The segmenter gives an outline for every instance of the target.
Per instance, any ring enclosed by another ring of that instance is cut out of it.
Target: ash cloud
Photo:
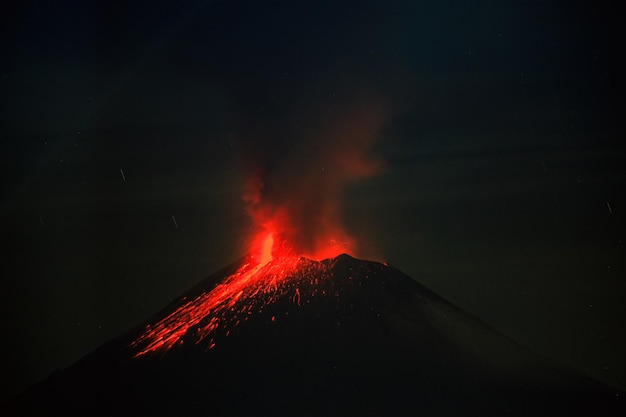
[[[383,100],[374,95],[350,94],[343,101],[333,98],[287,110],[271,120],[265,119],[258,124],[256,129],[251,125],[250,137],[244,138],[244,164],[248,172],[242,196],[251,217],[260,232],[266,230],[274,233],[298,255],[321,259],[344,253],[358,255],[359,245],[345,229],[342,220],[342,191],[346,185],[375,175],[383,169],[385,163],[371,151],[389,114]]]

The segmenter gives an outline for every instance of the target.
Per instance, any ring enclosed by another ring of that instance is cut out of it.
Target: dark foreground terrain
[[[162,348],[137,356],[139,346],[130,346],[149,325],[154,325],[186,301],[211,290],[240,266],[236,264],[206,279],[145,324],[113,340],[65,370],[56,372],[6,405],[4,415],[413,415],[511,415],[515,416],[626,415],[625,395],[534,353],[501,336],[392,267],[343,255],[323,262],[303,261],[306,267],[290,272],[293,277],[275,291],[261,295],[271,301],[253,305],[245,313],[237,312],[237,302],[224,325],[202,341],[193,336],[197,328],[190,328],[171,349]]]

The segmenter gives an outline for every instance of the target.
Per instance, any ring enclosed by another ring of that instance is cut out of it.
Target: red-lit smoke
[[[316,260],[333,257],[343,253],[358,256],[358,245],[343,227],[341,216],[341,201],[343,188],[348,183],[371,176],[382,168],[382,161],[370,153],[373,144],[378,138],[385,116],[382,106],[371,100],[355,100],[350,106],[335,106],[324,113],[324,122],[305,128],[283,149],[277,149],[281,156],[270,166],[264,165],[265,161],[254,160],[243,194],[249,213],[258,229],[252,243],[252,251],[258,251],[258,246],[269,232],[274,236],[274,254],[304,256]]]
[[[131,344],[136,358],[156,351],[167,350],[184,343],[203,344],[206,349],[213,349],[221,337],[227,337],[233,329],[253,315],[261,312],[279,298],[287,296],[298,305],[309,302],[312,297],[319,295],[318,280],[327,279],[327,264],[317,261],[346,253],[357,256],[358,244],[343,228],[341,217],[341,200],[343,187],[348,183],[371,176],[381,169],[382,161],[369,153],[380,132],[384,118],[384,111],[372,101],[355,100],[350,107],[335,107],[325,115],[325,124],[314,124],[299,137],[293,139],[286,149],[280,147],[286,144],[269,140],[265,152],[251,156],[250,174],[246,183],[243,198],[256,227],[248,245],[249,254],[235,272],[223,278],[215,287],[206,289],[193,297],[181,299],[177,307],[159,320],[146,326],[141,333]],[[269,160],[263,160],[267,155],[274,156]]]

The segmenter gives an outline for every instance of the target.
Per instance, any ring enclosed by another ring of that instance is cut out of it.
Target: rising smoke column
[[[268,139],[270,149],[259,152],[259,142],[252,143],[246,156],[248,175],[243,195],[248,211],[260,234],[272,233],[275,237],[275,244],[283,254],[287,249],[293,255],[305,256],[317,260],[336,256],[341,253],[357,254],[358,245],[343,227],[341,216],[341,204],[342,192],[345,185],[371,176],[379,172],[383,166],[382,160],[371,153],[372,147],[380,135],[380,131],[386,118],[386,112],[380,100],[353,97],[350,103],[334,104],[316,113],[310,111],[304,119],[306,123],[288,132],[294,138],[274,142]],[[284,135],[284,126],[275,126]]]
[[[383,165],[382,161],[369,152],[378,137],[386,114],[376,101],[356,100],[352,106],[334,106],[315,119],[316,123],[308,123],[300,136],[289,143],[273,140],[252,142],[248,156],[248,176],[242,197],[257,228],[248,247],[250,255],[235,272],[225,278],[215,287],[183,301],[176,309],[155,323],[148,325],[131,345],[135,351],[134,358],[159,350],[167,350],[190,339],[197,344],[205,340],[208,349],[215,347],[220,334],[226,335],[242,321],[264,309],[282,294],[293,292],[293,302],[299,305],[304,292],[299,288],[313,276],[324,277],[325,267],[318,260],[334,257],[342,253],[356,255],[358,244],[345,230],[341,220],[341,200],[343,187],[348,183],[369,177],[380,171]]]

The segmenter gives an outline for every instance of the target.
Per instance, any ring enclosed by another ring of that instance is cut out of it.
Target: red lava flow
[[[274,234],[270,232],[257,238],[255,244],[258,249],[236,272],[226,278],[210,291],[203,292],[195,298],[184,301],[179,307],[156,323],[145,327],[141,335],[130,344],[135,351],[133,357],[139,357],[148,353],[160,350],[168,350],[178,343],[183,343],[183,338],[188,334],[192,335],[196,344],[206,339],[208,348],[216,346],[213,337],[217,329],[238,324],[241,319],[271,303],[285,291],[289,284],[298,285],[298,280],[294,276],[302,278],[310,276],[311,268],[319,269],[323,264],[306,258],[292,255],[292,251],[285,249],[286,245],[276,243]],[[300,305],[301,301],[300,289],[296,287],[294,291],[293,302]]]

